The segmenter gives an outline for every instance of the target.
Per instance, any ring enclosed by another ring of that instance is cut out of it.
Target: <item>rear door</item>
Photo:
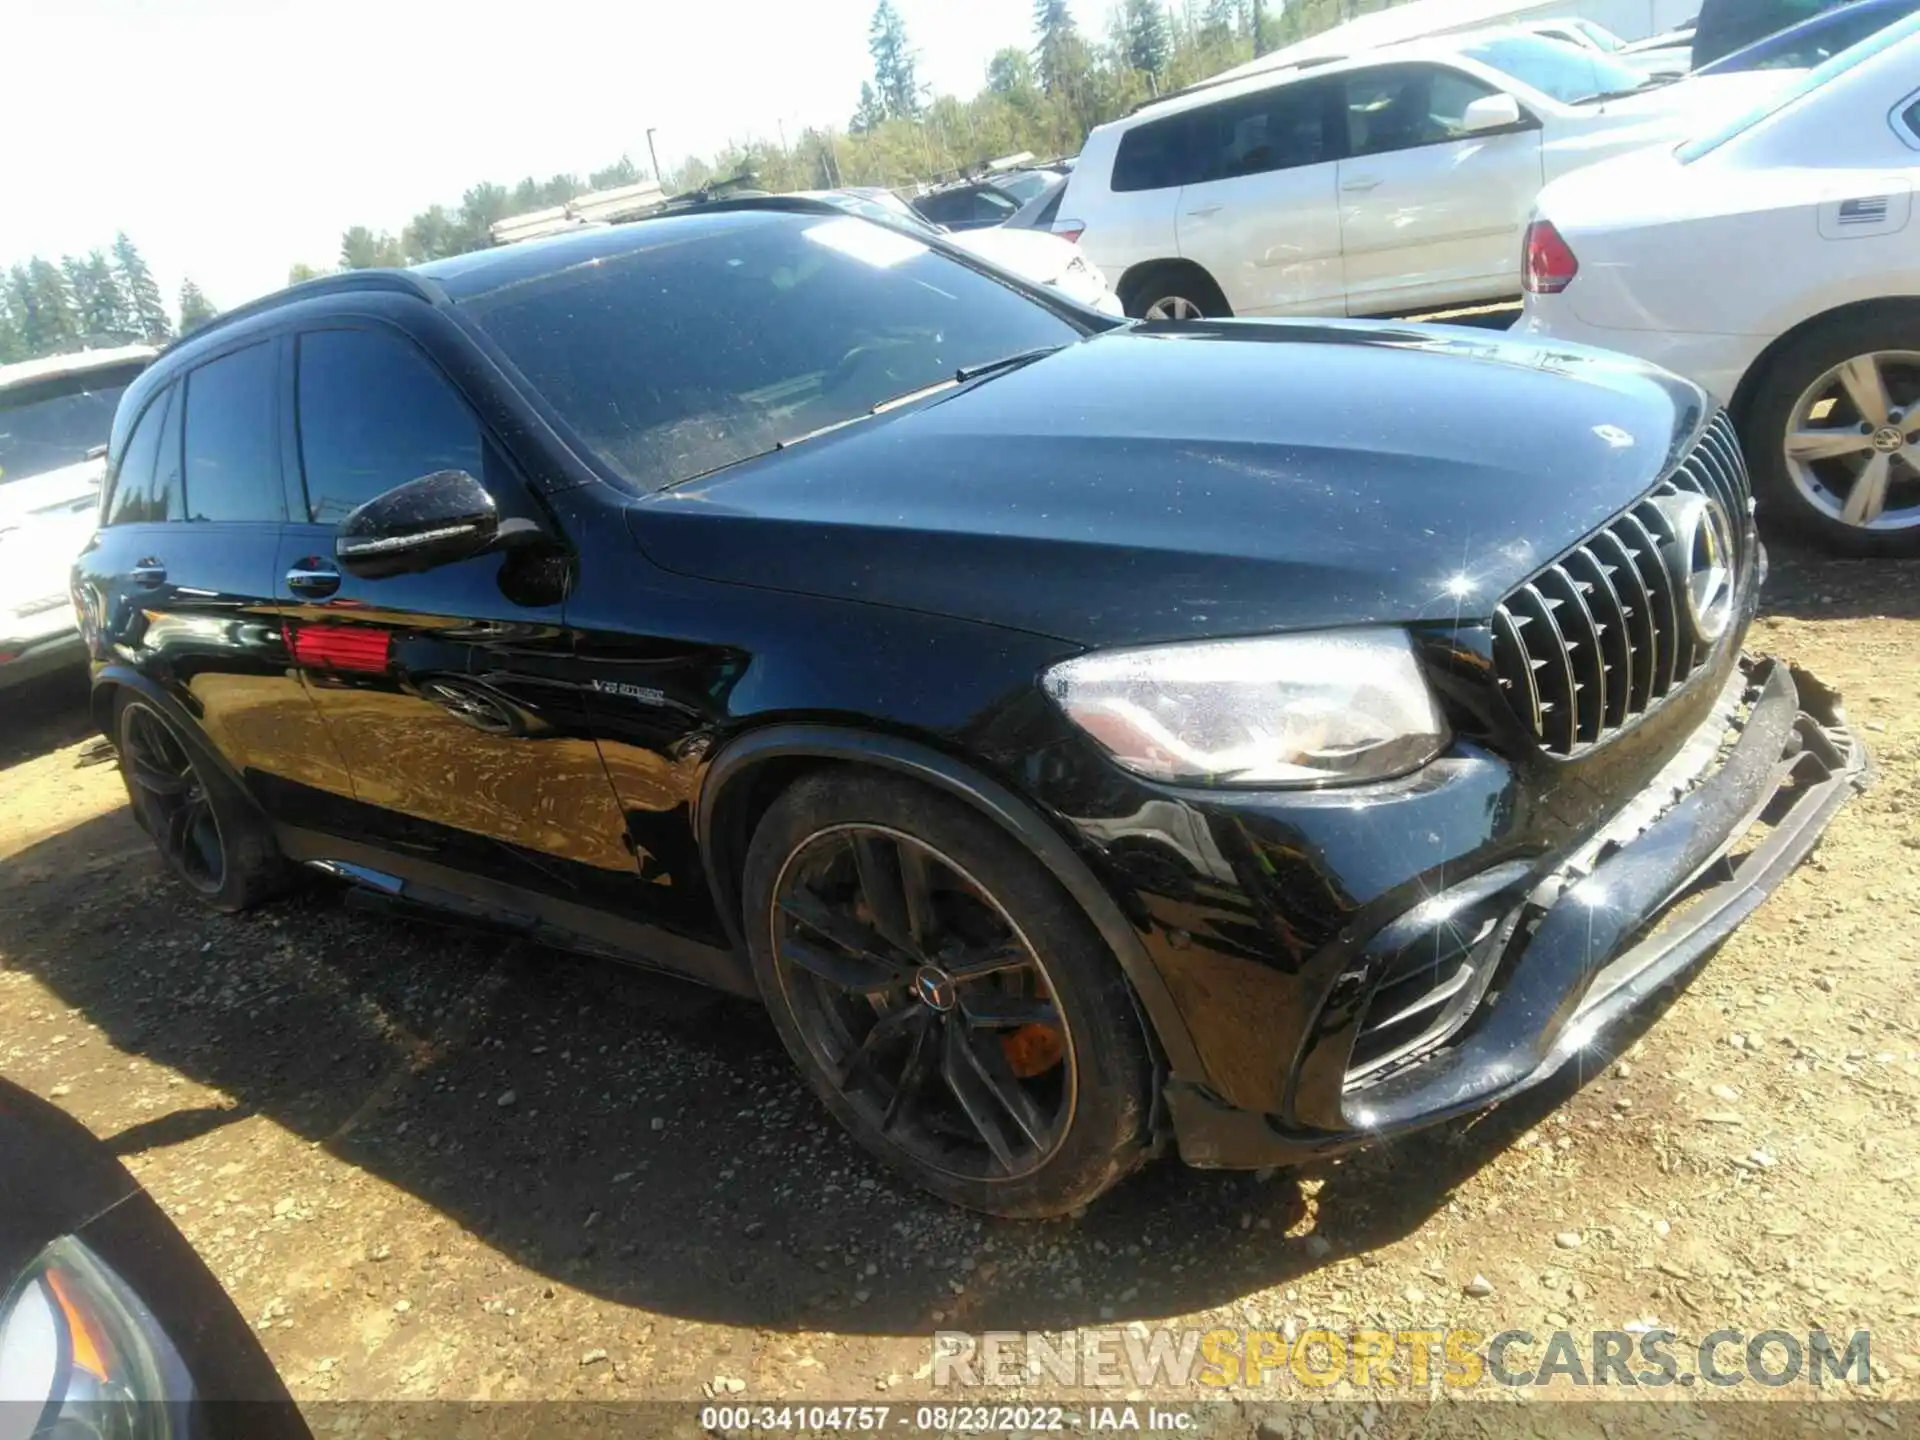
[[[1497,93],[1480,79],[1444,65],[1411,63],[1352,71],[1341,75],[1347,158],[1338,167],[1339,212],[1349,314],[1361,315],[1519,294],[1523,229],[1542,184],[1541,130],[1529,116],[1513,129],[1468,135],[1463,114],[1472,101]]]
[[[281,342],[266,338],[244,344],[201,364],[151,401],[133,428],[110,484],[99,535],[80,563],[83,595],[99,634],[95,653],[129,662],[170,694],[240,775],[257,800],[279,819],[295,818],[304,788],[345,788],[345,772],[287,660],[273,601],[274,562],[285,518],[278,440]]]
[[[1180,194],[1178,228],[1180,254],[1204,267],[1220,285],[1234,314],[1341,314],[1344,285],[1340,226],[1336,195],[1338,167],[1337,84],[1306,79],[1188,111],[1185,165],[1190,179]]]
[[[398,485],[438,471],[464,470],[485,484],[505,517],[540,518],[536,503],[464,397],[413,339],[386,325],[304,331],[294,344],[296,515],[280,548],[276,588],[295,662],[351,775],[357,805],[325,827],[380,846],[435,856],[452,868],[522,887],[585,898],[601,879],[630,890],[636,871],[620,811],[570,676],[571,644],[561,622],[568,567],[549,556],[486,554],[421,573],[366,580],[344,573],[334,559],[335,528],[356,506]]]

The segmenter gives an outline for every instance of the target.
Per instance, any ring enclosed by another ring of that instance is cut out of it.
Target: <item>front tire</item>
[[[923,1188],[968,1208],[1015,1218],[1053,1217],[1089,1203],[1137,1166],[1147,1153],[1154,1084],[1149,1046],[1124,976],[1096,932],[1039,862],[991,822],[957,801],[889,775],[838,766],[804,777],[778,798],[755,829],[743,884],[746,929],[756,978],[782,1040],[814,1092],[864,1147]]]
[[[268,830],[243,795],[215,767],[196,738],[190,737],[154,704],[124,690],[114,700],[114,733],[122,775],[135,817],[153,839],[168,869],[205,905],[223,913],[238,913],[274,896],[287,886],[287,868]]]
[[[1890,305],[1876,312],[1837,317],[1792,339],[1771,360],[1746,407],[1740,428],[1762,516],[1834,553],[1856,556],[1920,555],[1920,309]]]

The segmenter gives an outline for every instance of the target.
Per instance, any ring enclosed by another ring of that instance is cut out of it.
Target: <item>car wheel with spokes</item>
[[[1765,513],[1829,549],[1855,555],[1920,554],[1920,316],[1894,310],[1886,317],[1854,315],[1817,327],[1783,347],[1756,388],[1742,427],[1755,485]]]
[[[756,829],[745,872],[745,910],[757,979],[783,1040],[816,1093],[865,1146],[927,1189],[972,1208],[1010,1216],[1054,1215],[1086,1204],[1145,1157],[1153,1078],[1147,1042],[1124,977],[1096,933],[1044,868],[993,823],[946,797],[890,776],[836,768],[804,778],[778,799]]]
[[[1168,262],[1153,265],[1128,277],[1123,283],[1121,296],[1126,313],[1130,316],[1151,321],[1192,321],[1210,317],[1228,317],[1232,312],[1219,287],[1205,271],[1189,263]]]
[[[203,749],[153,703],[124,691],[116,701],[114,734],[122,774],[136,819],[152,838],[169,870],[209,907],[228,913],[244,910],[284,888],[287,871],[268,830],[237,790],[214,766]]]

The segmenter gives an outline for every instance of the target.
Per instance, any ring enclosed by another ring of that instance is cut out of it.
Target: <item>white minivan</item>
[[[1194,88],[1091,132],[1053,222],[1054,232],[1071,236],[1111,278],[1129,315],[1187,319],[1205,315],[1383,314],[1514,297],[1520,293],[1522,236],[1535,199],[1545,180],[1638,146],[1681,138],[1717,116],[1736,113],[1799,77],[1792,71],[1755,72],[1660,83],[1595,52],[1511,28],[1390,47],[1355,58]]]

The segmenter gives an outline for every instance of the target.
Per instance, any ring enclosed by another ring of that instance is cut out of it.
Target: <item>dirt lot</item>
[[[983,1221],[906,1192],[842,1138],[800,1089],[766,1021],[746,1005],[506,939],[412,926],[355,912],[320,888],[240,920],[202,914],[162,873],[89,734],[78,690],[56,687],[0,703],[0,1068],[109,1140],[221,1276],[300,1400],[427,1398],[903,1399],[925,1395],[932,1331],[1154,1324],[1582,1330],[1656,1321],[1691,1341],[1714,1329],[1872,1331],[1873,1405],[1920,1393],[1920,567],[1779,560],[1755,645],[1790,657],[1841,687],[1876,756],[1878,783],[1843,812],[1820,849],[1625,1052],[1490,1116],[1307,1173],[1236,1177],[1160,1165],[1072,1223],[1021,1225]],[[1278,1380],[1242,1402],[1304,1393]]]

